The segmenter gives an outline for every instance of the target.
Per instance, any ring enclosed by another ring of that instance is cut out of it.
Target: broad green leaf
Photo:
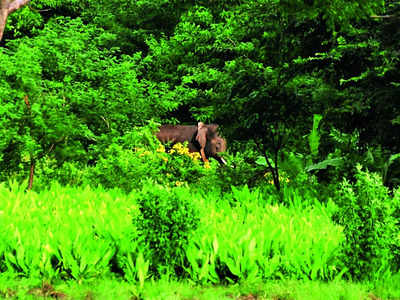
[[[342,165],[343,161],[343,159],[341,158],[335,158],[331,159],[327,159],[318,163],[307,166],[305,169],[308,172],[315,170],[320,170],[325,169],[329,166],[331,166],[338,167]]]

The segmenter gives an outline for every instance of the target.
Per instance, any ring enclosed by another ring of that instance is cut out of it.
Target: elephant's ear
[[[216,133],[217,133],[217,128],[218,130],[219,125],[215,124],[204,125],[203,123],[203,126],[206,126],[211,132]]]
[[[208,128],[207,135],[208,139],[211,139],[215,137],[218,132],[217,129],[218,131],[218,125],[216,124],[211,124],[207,125],[203,125]]]
[[[208,129],[204,124],[203,122],[198,122],[198,127],[197,132],[196,141],[198,141],[200,145],[200,148],[205,148],[207,140],[207,135]]]

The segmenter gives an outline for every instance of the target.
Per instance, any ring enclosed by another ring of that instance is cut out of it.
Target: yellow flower
[[[177,181],[175,183],[176,187],[177,185],[178,187],[183,185],[184,183],[185,182]]]
[[[141,157],[146,156],[150,154],[151,154],[151,152],[147,150],[143,152],[139,155]]]
[[[185,148],[182,148],[178,150],[178,153],[182,155],[189,155],[189,150]]]
[[[271,173],[269,172],[268,172],[264,174],[264,177],[270,181],[267,181],[271,184],[273,184],[273,181],[271,180],[273,177]],[[282,182],[286,182],[286,183],[290,182],[289,178],[283,175],[279,175],[279,181]]]
[[[165,162],[169,161],[168,160],[168,158],[166,157],[161,157],[161,159]]]
[[[181,143],[177,143],[175,144],[174,144],[172,148],[176,150],[177,151],[178,151],[182,148],[182,144]]]
[[[173,146],[173,150],[175,150],[178,154],[185,155],[189,155],[189,149],[182,144],[180,143],[178,143]]]
[[[188,155],[192,158],[191,159],[195,161],[200,159],[201,156],[200,155],[198,152],[194,152],[192,153],[191,153]]]
[[[204,163],[204,168],[209,169],[210,167],[210,165],[208,161]]]
[[[165,148],[161,143],[158,148],[155,150],[158,152],[165,152]]]

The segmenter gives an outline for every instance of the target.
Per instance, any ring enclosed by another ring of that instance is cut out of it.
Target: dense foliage
[[[301,137],[308,133],[314,114],[321,115],[321,152],[311,157],[314,163],[333,157],[351,156],[353,171],[345,167],[337,171],[342,175],[354,175],[354,160],[368,160],[374,171],[381,171],[392,155],[400,152],[398,136],[395,132],[399,130],[399,108],[396,96],[399,92],[399,40],[398,31],[400,6],[398,1],[288,1],[268,0],[179,2],[173,1],[62,1],[32,0],[30,4],[10,15],[0,50],[1,140],[0,151],[2,179],[28,171],[31,164],[47,158],[54,159],[58,167],[66,161],[85,163],[96,161],[113,140],[150,120],[192,122],[200,120],[220,123],[229,141],[242,142],[231,145],[231,149],[245,150],[248,141],[252,141],[259,154],[266,156],[276,185],[278,185],[280,157],[283,153],[305,154],[307,144]],[[348,133],[357,138],[351,149],[341,150],[340,140],[329,138]],[[398,185],[399,163],[397,159],[387,173],[386,184]]]
[[[29,276],[38,276],[51,279],[62,278],[82,279],[113,274],[123,275],[127,280],[143,282],[148,276],[172,275],[190,279],[197,282],[229,282],[249,278],[306,278],[319,279],[334,278],[340,271],[339,255],[343,238],[342,228],[333,223],[330,217],[336,208],[332,202],[312,208],[301,205],[279,206],[275,196],[265,196],[258,190],[252,192],[245,188],[222,194],[216,191],[203,195],[186,187],[167,188],[149,183],[142,192],[135,191],[127,195],[117,190],[65,188],[54,184],[48,191],[24,193],[23,188],[14,184],[9,188],[2,184],[0,190],[1,231],[0,271]]]
[[[352,184],[345,180],[342,184],[341,188],[337,191],[337,202],[341,208],[335,217],[340,225],[344,225],[344,232],[346,236],[346,248],[343,253],[344,257],[345,265],[351,266],[350,271],[355,278],[361,278],[367,274],[374,274],[375,278],[380,278],[394,266],[398,264],[399,254],[399,234],[398,221],[400,210],[400,201],[398,191],[394,197],[389,197],[386,188],[384,187],[376,174],[371,174],[361,171],[359,167],[356,177],[356,183]]]
[[[400,34],[400,2],[395,0],[303,0],[220,0],[206,1],[140,0],[136,1],[106,0],[33,0],[9,15],[0,47],[0,183],[0,205],[1,227],[0,270],[28,276],[44,276],[50,278],[88,278],[113,273],[143,285],[146,278],[171,275],[199,282],[235,282],[244,279],[310,278],[327,280],[335,278],[372,279],[399,272],[400,252],[399,228],[400,140]],[[190,153],[184,144],[161,145],[155,137],[159,125],[165,123],[195,124],[199,121],[219,124],[221,133],[228,140],[227,166],[219,166],[215,159],[203,164],[198,153]],[[21,186],[34,189],[26,194]]]

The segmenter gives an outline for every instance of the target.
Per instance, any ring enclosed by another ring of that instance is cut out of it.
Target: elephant
[[[218,125],[214,124],[205,124],[202,122],[198,122],[197,126],[193,125],[162,125],[156,135],[157,139],[162,142],[171,142],[172,144],[179,143],[188,142],[188,147],[190,152],[199,152],[203,162],[208,162],[208,158],[213,157],[221,164],[226,164],[226,161],[217,154],[220,152],[225,152],[227,148],[225,139],[220,136],[217,131]]]

